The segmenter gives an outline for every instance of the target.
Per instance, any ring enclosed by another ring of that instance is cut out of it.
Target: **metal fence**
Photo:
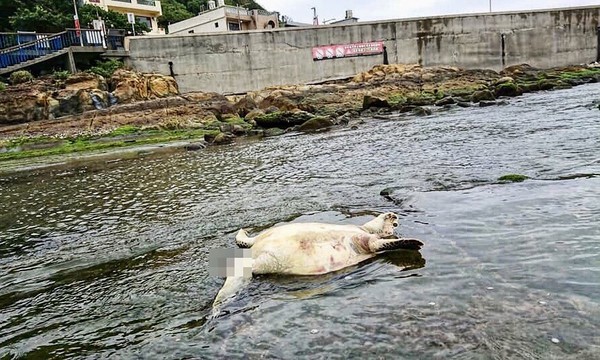
[[[4,33],[0,32],[0,49],[11,47],[30,42],[42,38],[46,37],[53,34],[47,33],[20,32]]]
[[[89,29],[67,29],[66,31],[59,33],[42,37],[24,44],[13,46],[0,50],[0,68],[4,68],[47,55],[72,46],[102,47],[106,47],[104,37],[101,30]]]

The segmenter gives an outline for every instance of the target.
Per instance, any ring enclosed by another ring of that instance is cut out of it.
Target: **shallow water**
[[[600,111],[586,107],[597,97],[600,83],[562,91],[533,94],[510,100],[510,105],[488,108],[455,109],[420,118],[392,115],[388,120],[370,120],[355,130],[347,128],[311,135],[296,134],[185,153],[151,155],[131,160],[90,163],[0,176],[0,359],[22,356],[45,358],[211,358],[215,357],[284,358],[450,358],[591,359],[600,357],[600,176]],[[207,322],[210,304],[223,281],[208,275],[208,251],[215,247],[233,247],[234,232],[241,227],[259,228],[289,221],[321,221],[359,224],[386,210],[401,214],[400,234],[423,239],[426,245],[420,252],[400,252],[333,274],[316,277],[258,277],[227,307],[228,315]],[[516,184],[498,184],[496,178],[507,173],[525,174],[532,179]],[[384,188],[394,190],[390,198],[379,196]]]

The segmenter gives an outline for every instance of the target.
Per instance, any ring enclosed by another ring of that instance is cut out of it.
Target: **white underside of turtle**
[[[236,266],[243,266],[247,269],[251,268],[251,274],[318,275],[336,271],[365,261],[384,251],[403,249],[418,250],[423,245],[421,241],[414,239],[399,238],[394,235],[394,228],[398,226],[398,216],[393,213],[385,213],[361,226],[351,225],[339,225],[319,223],[294,223],[270,228],[254,237],[249,237],[243,229],[239,231],[236,237],[236,243],[240,248],[250,248],[251,258],[236,260]],[[235,270],[236,276],[229,276],[214,300],[213,307],[213,314],[218,313],[221,305],[238,291],[250,278],[250,271]]]

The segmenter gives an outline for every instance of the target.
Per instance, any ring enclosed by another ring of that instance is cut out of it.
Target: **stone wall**
[[[169,62],[173,62],[173,68],[181,91],[213,91],[223,93],[239,93],[275,85],[310,83],[351,76],[383,62],[382,55],[316,61],[312,59],[312,48],[320,45],[359,43],[381,40],[385,42],[390,63],[418,63],[425,66],[448,65],[470,68],[487,68],[499,70],[506,66],[523,63],[545,68],[596,61],[598,42],[597,29],[599,25],[600,6],[553,10],[466,15],[370,22],[339,26],[327,26],[203,35],[179,35],[131,38],[129,45],[130,55],[129,64],[139,71],[169,74]]]

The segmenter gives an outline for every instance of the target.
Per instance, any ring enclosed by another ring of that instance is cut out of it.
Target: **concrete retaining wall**
[[[181,91],[212,91],[224,93],[238,93],[274,85],[309,83],[350,76],[382,63],[383,55],[313,61],[311,49],[315,46],[384,40],[390,63],[419,63],[425,66],[450,65],[466,68],[488,68],[500,70],[505,66],[524,63],[543,68],[592,62],[596,60],[598,43],[597,29],[599,25],[600,6],[556,10],[451,16],[361,23],[342,26],[330,26],[200,35],[174,35],[132,38],[129,43],[130,55],[129,64],[139,71],[169,74],[169,61],[173,62],[173,68]]]

